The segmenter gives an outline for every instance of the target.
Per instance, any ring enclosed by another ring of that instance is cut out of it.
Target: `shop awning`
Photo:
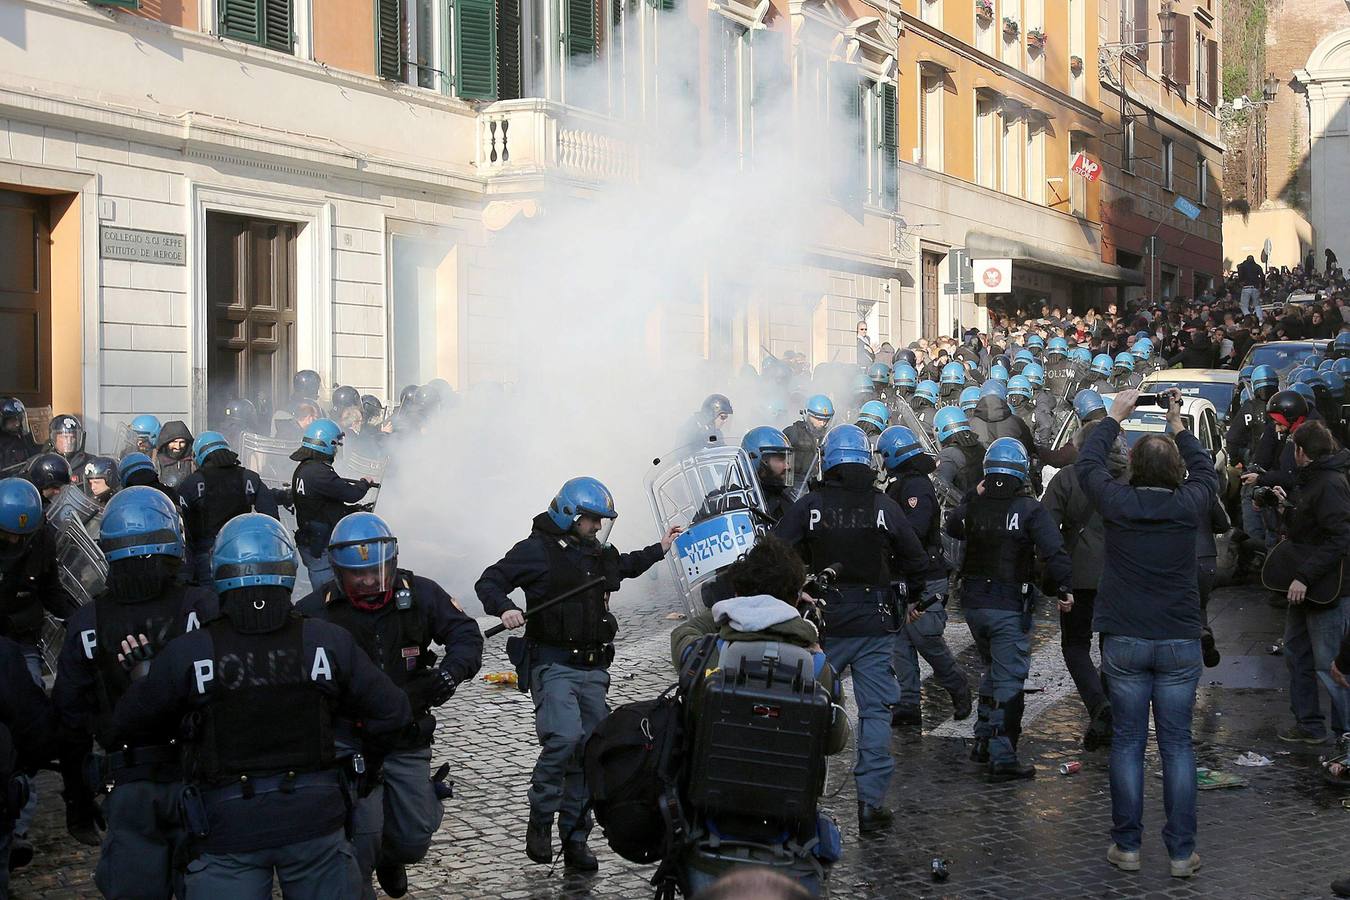
[[[967,251],[972,258],[1008,258],[1013,260],[1015,265],[1060,274],[1075,280],[1099,285],[1122,286],[1144,286],[1144,274],[1134,270],[1041,247],[1021,241],[972,230],[966,237]]]

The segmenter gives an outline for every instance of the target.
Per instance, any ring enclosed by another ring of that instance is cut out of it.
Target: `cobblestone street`
[[[1198,847],[1205,867],[1191,882],[1170,878],[1161,842],[1162,786],[1155,749],[1149,752],[1143,872],[1119,873],[1105,862],[1110,816],[1106,753],[1083,754],[1079,742],[1086,718],[1060,659],[1056,625],[1044,617],[1037,623],[1023,755],[1039,767],[1035,782],[990,786],[965,759],[968,723],[952,723],[946,694],[936,689],[925,696],[925,736],[897,733],[893,746],[900,764],[889,798],[897,813],[897,826],[883,838],[858,840],[852,778],[833,777],[824,806],[844,828],[845,856],[829,875],[831,897],[1326,897],[1328,881],[1345,873],[1341,840],[1350,811],[1342,808],[1339,794],[1319,780],[1315,755],[1289,753],[1273,734],[1288,721],[1284,663],[1266,652],[1281,632],[1283,614],[1268,607],[1263,592],[1238,587],[1218,592],[1211,610],[1224,662],[1203,675],[1195,724],[1199,764],[1250,779],[1249,787],[1201,792]],[[536,753],[529,697],[479,681],[460,689],[440,724],[435,759],[451,762],[456,794],[427,862],[411,870],[412,896],[468,898],[633,898],[646,896],[649,871],[610,854],[598,829],[591,844],[601,857],[601,872],[585,879],[529,863],[522,852],[528,778]],[[651,598],[662,583],[650,577],[637,583],[618,612],[624,627],[610,695],[612,704],[653,696],[671,680],[667,635],[674,623],[664,618],[674,607]],[[55,779],[44,774],[40,815],[33,835],[39,857],[13,881],[14,897],[96,897],[90,874],[93,856],[65,837]],[[974,679],[975,653],[958,612],[946,634]],[[501,637],[489,641],[484,673],[507,669]],[[1233,761],[1249,749],[1275,761],[1267,768],[1239,768]],[[930,861],[937,855],[948,860],[952,877],[942,885],[930,881]],[[1082,760],[1082,772],[1068,777],[1057,774],[1061,762]]]

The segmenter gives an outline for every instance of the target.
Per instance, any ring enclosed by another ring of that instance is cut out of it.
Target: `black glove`
[[[449,700],[455,693],[458,683],[449,672],[439,668],[433,676],[429,685],[427,696],[432,707],[440,706]]]
[[[95,847],[100,846],[102,837],[107,828],[106,821],[100,808],[91,796],[66,797],[66,826],[69,834],[82,844]]]
[[[143,634],[138,636],[129,633],[121,643],[121,650],[118,654],[119,662],[126,671],[132,671],[141,664],[149,661],[154,655],[154,648],[150,640]]]

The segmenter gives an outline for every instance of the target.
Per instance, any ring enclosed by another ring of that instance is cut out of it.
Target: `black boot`
[[[377,865],[375,869],[377,880],[381,888],[389,897],[396,898],[403,897],[408,891],[408,882],[406,870],[404,864],[384,862]]]
[[[590,850],[585,839],[575,839],[567,842],[564,846],[564,864],[568,868],[586,872],[593,872],[598,870],[598,860]]]
[[[990,763],[988,770],[989,781],[995,783],[1016,780],[1031,779],[1035,777],[1036,771],[1034,765],[1021,763],[1017,760],[1004,763]]]
[[[537,863],[548,864],[553,861],[552,832],[552,817],[544,818],[538,818],[532,813],[529,820],[526,843],[526,853],[529,859]]]
[[[871,806],[859,800],[859,834],[867,834],[881,831],[890,827],[894,817],[892,810],[882,806]]]
[[[1110,747],[1113,735],[1113,724],[1112,711],[1109,701],[1100,704],[1093,712],[1090,724],[1084,737],[1083,744],[1085,750],[1092,751]]]
[[[968,687],[963,685],[963,689],[957,692],[952,693],[953,711],[953,719],[957,721],[961,721],[967,718],[971,715],[973,708],[973,698],[972,693]]]
[[[1217,648],[1214,636],[1211,629],[1207,627],[1202,632],[1202,650],[1203,660],[1205,667],[1210,668],[1216,667],[1221,661],[1221,655]]]
[[[917,706],[906,706],[898,705],[893,708],[891,721],[892,727],[922,726],[922,716],[921,709]]]
[[[976,738],[971,748],[969,760],[976,763],[985,764],[989,763],[989,742],[988,738]]]
[[[16,832],[12,837],[8,863],[9,870],[13,871],[27,866],[32,862],[34,855],[34,848],[26,833],[20,834]]]

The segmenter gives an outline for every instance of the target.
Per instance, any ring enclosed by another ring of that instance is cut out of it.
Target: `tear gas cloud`
[[[639,149],[636,181],[602,183],[590,192],[559,183],[538,199],[538,213],[492,233],[470,264],[473,301],[467,345],[470,377],[456,407],[397,444],[378,506],[400,538],[402,564],[439,580],[473,612],[481,611],[471,588],[483,569],[529,533],[531,517],[543,511],[567,478],[592,474],[614,491],[619,517],[610,538],[622,552],[641,548],[661,536],[642,483],[655,458],[680,444],[689,419],[708,392],[727,392],[736,407],[727,440],[769,420],[763,388],[750,372],[735,370],[731,347],[743,343],[747,301],[814,304],[820,295],[806,296],[802,271],[808,246],[822,238],[813,209],[826,190],[819,146],[829,131],[805,109],[795,109],[786,61],[755,58],[756,80],[766,94],[754,107],[754,158],[741,171],[736,150],[713,138],[697,96],[670,86],[698,84],[698,53],[691,47],[685,59],[663,59],[658,122],[630,123]],[[603,111],[609,92],[603,59],[567,86],[571,104]],[[667,563],[615,596],[619,604],[655,590],[675,596]],[[751,345],[742,357],[758,364],[762,350]],[[709,316],[711,337],[705,338],[703,316]]]

